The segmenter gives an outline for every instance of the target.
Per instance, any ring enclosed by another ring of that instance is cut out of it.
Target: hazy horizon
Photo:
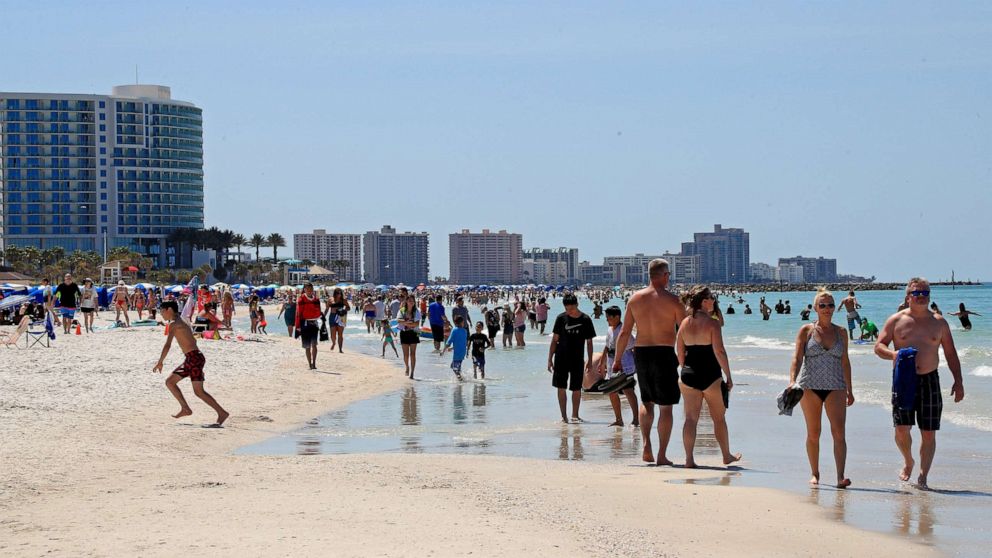
[[[912,275],[977,280],[992,275],[982,242],[992,237],[989,187],[992,183],[992,59],[992,7],[978,3],[796,3],[668,5],[638,2],[603,5],[585,2],[373,4],[361,3],[273,5],[253,2],[138,6],[111,2],[4,6],[9,25],[0,41],[0,90],[108,94],[113,86],[138,81],[170,86],[175,97],[203,108],[207,226],[286,236],[313,231],[364,233],[384,226],[431,233],[431,276],[448,274],[447,234],[461,230],[502,229],[523,234],[524,247],[579,247],[581,259],[600,264],[603,256],[678,251],[681,243],[718,223],[750,232],[752,262],[775,264],[780,256],[836,257],[839,271],[899,282]]]

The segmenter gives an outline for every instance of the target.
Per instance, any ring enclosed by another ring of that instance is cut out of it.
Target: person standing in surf
[[[811,471],[810,485],[817,486],[820,481],[819,456],[822,415],[825,409],[830,426],[837,477],[836,488],[847,488],[852,483],[845,475],[847,450],[846,437],[846,411],[855,402],[851,377],[851,365],[848,352],[848,339],[844,337],[845,329],[832,323],[835,307],[834,299],[830,292],[822,288],[814,296],[813,307],[817,314],[813,323],[803,325],[798,332],[790,372],[790,386],[794,385],[804,390],[800,403],[804,416],[807,430],[806,449]]]
[[[577,298],[574,294],[566,294],[562,301],[566,311],[557,317],[553,327],[553,334],[549,349],[547,368],[552,375],[552,384],[557,390],[558,400],[562,422],[569,423],[566,411],[567,403],[566,389],[572,392],[572,422],[582,422],[579,413],[582,383],[585,366],[584,348],[591,363],[593,356],[593,339],[596,335],[594,325],[591,318],[579,310]]]
[[[840,305],[843,306],[847,313],[847,324],[850,340],[854,340],[854,335],[855,325],[860,326],[861,320],[859,313],[856,311],[861,308],[861,307],[856,298],[853,290],[849,292],[847,297],[841,300]]]
[[[906,289],[907,308],[891,316],[884,325],[875,347],[875,352],[880,358],[893,361],[897,368],[901,349],[915,348],[915,392],[912,399],[912,408],[906,409],[896,403],[899,393],[894,384],[894,402],[892,411],[896,444],[904,459],[904,466],[899,473],[900,480],[909,482],[915,463],[912,454],[911,428],[915,423],[921,431],[920,458],[920,470],[916,487],[927,488],[929,475],[936,449],[936,433],[940,428],[942,404],[938,372],[939,354],[941,348],[954,380],[950,392],[956,404],[965,397],[961,366],[948,323],[941,317],[929,312],[930,285],[926,279],[917,277],[909,280]]]
[[[643,443],[642,460],[660,465],[672,465],[666,454],[673,426],[673,406],[680,402],[678,359],[675,351],[676,327],[686,316],[685,305],[672,293],[667,290],[670,278],[669,262],[661,258],[650,261],[648,268],[651,285],[634,293],[629,300],[620,336],[616,344],[616,353],[622,355],[630,342],[633,328],[638,327],[634,353],[635,363],[641,395],[640,424]],[[658,431],[660,447],[655,458],[651,441],[651,431],[654,424],[654,405],[659,406]],[[618,358],[613,365],[614,372],[622,372],[622,361]]]
[[[950,315],[958,317],[962,326],[966,331],[970,331],[972,329],[972,325],[968,315],[982,316],[979,313],[967,310],[963,302],[959,304],[959,311],[950,313]]]

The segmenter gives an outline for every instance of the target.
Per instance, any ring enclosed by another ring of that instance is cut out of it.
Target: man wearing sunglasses
[[[886,322],[875,346],[875,353],[882,359],[896,361],[900,349],[912,347],[917,350],[915,359],[917,379],[916,390],[912,409],[901,409],[899,405],[893,404],[893,420],[895,428],[895,441],[904,459],[904,466],[899,475],[901,480],[908,481],[916,464],[912,456],[911,428],[915,423],[921,431],[920,462],[920,473],[916,482],[919,488],[927,488],[927,479],[934,457],[936,446],[936,432],[940,427],[942,404],[938,374],[939,348],[943,349],[945,359],[954,379],[950,392],[956,403],[961,401],[965,394],[962,380],[961,367],[948,324],[943,318],[930,312],[930,287],[928,281],[922,278],[912,278],[906,288],[907,308],[891,316]]]

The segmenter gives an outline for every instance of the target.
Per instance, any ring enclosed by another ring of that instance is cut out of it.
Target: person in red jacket
[[[319,327],[318,320],[322,317],[321,304],[319,297],[315,294],[313,284],[307,281],[304,285],[303,292],[297,300],[295,323],[295,329],[302,342],[307,358],[310,370],[315,370],[319,335]]]

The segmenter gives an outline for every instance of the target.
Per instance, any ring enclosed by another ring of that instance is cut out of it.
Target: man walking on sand
[[[673,425],[673,406],[680,402],[678,362],[675,350],[677,325],[686,317],[685,307],[677,296],[667,290],[670,278],[669,262],[661,258],[652,260],[649,264],[650,285],[634,293],[629,300],[621,331],[616,343],[616,354],[623,355],[631,338],[632,331],[636,324],[637,333],[634,351],[635,365],[641,396],[639,419],[643,442],[642,460],[660,465],[672,465],[666,454]],[[651,437],[655,405],[659,406],[658,432],[660,445],[656,459],[652,450]],[[622,358],[614,361],[613,372],[623,372]]]
[[[220,428],[229,415],[209,393],[203,389],[205,357],[198,349],[196,341],[190,326],[179,316],[178,303],[174,301],[163,301],[160,310],[163,319],[170,323],[168,336],[157,364],[153,369],[154,372],[162,372],[164,361],[169,352],[174,338],[185,355],[185,361],[166,379],[166,386],[181,405],[180,411],[172,417],[177,418],[191,415],[192,411],[177,384],[184,378],[189,377],[195,394],[218,413],[217,421],[206,428]]]
[[[954,379],[950,392],[956,404],[965,397],[960,363],[948,324],[942,317],[929,312],[930,288],[928,281],[922,278],[912,278],[906,288],[908,307],[891,316],[886,322],[875,346],[875,353],[883,359],[897,361],[901,349],[915,348],[915,393],[912,399],[912,408],[907,410],[908,402],[898,402],[898,394],[894,392],[893,405],[893,418],[896,444],[904,459],[904,466],[898,476],[903,481],[909,481],[915,462],[912,457],[911,428],[915,422],[921,432],[920,459],[920,471],[917,481],[917,488],[927,488],[927,479],[934,458],[936,446],[936,432],[940,427],[942,400],[937,369],[939,364],[939,348],[943,349],[945,359]],[[891,342],[894,349],[888,348]]]

